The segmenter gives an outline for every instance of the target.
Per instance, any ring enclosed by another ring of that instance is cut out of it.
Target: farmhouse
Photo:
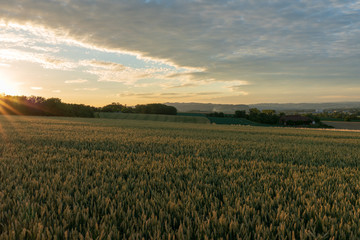
[[[313,123],[313,119],[310,118],[305,116],[297,115],[284,115],[286,116],[282,116],[279,121],[280,121],[280,124],[287,125],[311,125],[309,124]]]

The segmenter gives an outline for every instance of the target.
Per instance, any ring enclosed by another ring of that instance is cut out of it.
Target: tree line
[[[222,117],[242,118],[247,119],[254,122],[268,124],[278,124],[281,116],[285,115],[284,113],[276,114],[276,110],[264,110],[260,111],[259,109],[255,108],[250,108],[248,112],[248,113],[244,110],[239,110],[234,112],[236,113],[232,114],[225,114],[222,112],[216,112],[208,114],[207,115],[207,116],[212,117],[219,117],[224,118]]]
[[[225,114],[222,112],[216,112],[208,114],[206,115],[209,117],[231,118],[241,118],[249,120],[253,122],[265,124],[275,125],[280,124],[280,119],[287,114],[280,112],[278,115],[275,110],[260,110],[256,108],[250,108],[248,112],[248,113],[244,110],[239,110],[234,112],[236,113],[232,114]],[[313,120],[317,123],[321,122],[319,117],[312,114],[306,114],[305,116]],[[303,123],[298,123],[301,124]]]
[[[338,110],[340,111],[328,112],[318,113],[317,116],[324,119],[336,119],[346,121],[354,121],[359,120],[360,112],[360,110],[358,109],[351,109],[345,112],[345,111]]]
[[[163,104],[155,104],[137,105],[134,107],[130,107],[118,103],[114,103],[101,107],[88,106],[90,105],[65,103],[59,98],[47,98],[36,96],[20,96],[0,95],[0,115],[21,115],[44,116],[55,116],[78,117],[94,117],[96,112],[111,112],[132,113],[155,114],[177,115],[177,110],[175,107],[167,106]]]
[[[80,104],[72,104],[64,103],[58,98],[47,98],[36,96],[18,96],[0,95],[0,114],[19,115],[47,116],[58,116],[81,117],[94,117],[94,113],[96,108],[91,106]]]
[[[110,104],[98,109],[100,113],[101,112],[113,112],[132,113],[153,114],[177,115],[177,110],[175,107],[157,103],[151,104],[141,105],[137,105],[134,107],[129,107],[125,105],[123,105],[119,103],[113,102],[114,103]]]

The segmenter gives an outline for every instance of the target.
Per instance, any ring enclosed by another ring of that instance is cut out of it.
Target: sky
[[[220,103],[224,104],[328,102],[360,101],[360,0],[332,0],[158,0],[0,0],[0,92],[12,95],[31,95],[61,98],[64,102],[79,103],[101,106],[114,102],[130,105],[149,103],[182,102]]]

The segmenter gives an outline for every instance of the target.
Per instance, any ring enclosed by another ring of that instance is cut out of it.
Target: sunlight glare
[[[0,94],[13,95],[18,95],[19,93],[18,84],[15,83],[9,80],[9,78],[2,72],[0,72]]]

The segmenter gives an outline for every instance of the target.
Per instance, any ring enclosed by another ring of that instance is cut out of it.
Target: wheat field
[[[360,239],[360,134],[351,132],[318,131],[299,129],[219,125],[104,119],[57,118],[12,116],[0,116],[0,239],[253,239]]]

